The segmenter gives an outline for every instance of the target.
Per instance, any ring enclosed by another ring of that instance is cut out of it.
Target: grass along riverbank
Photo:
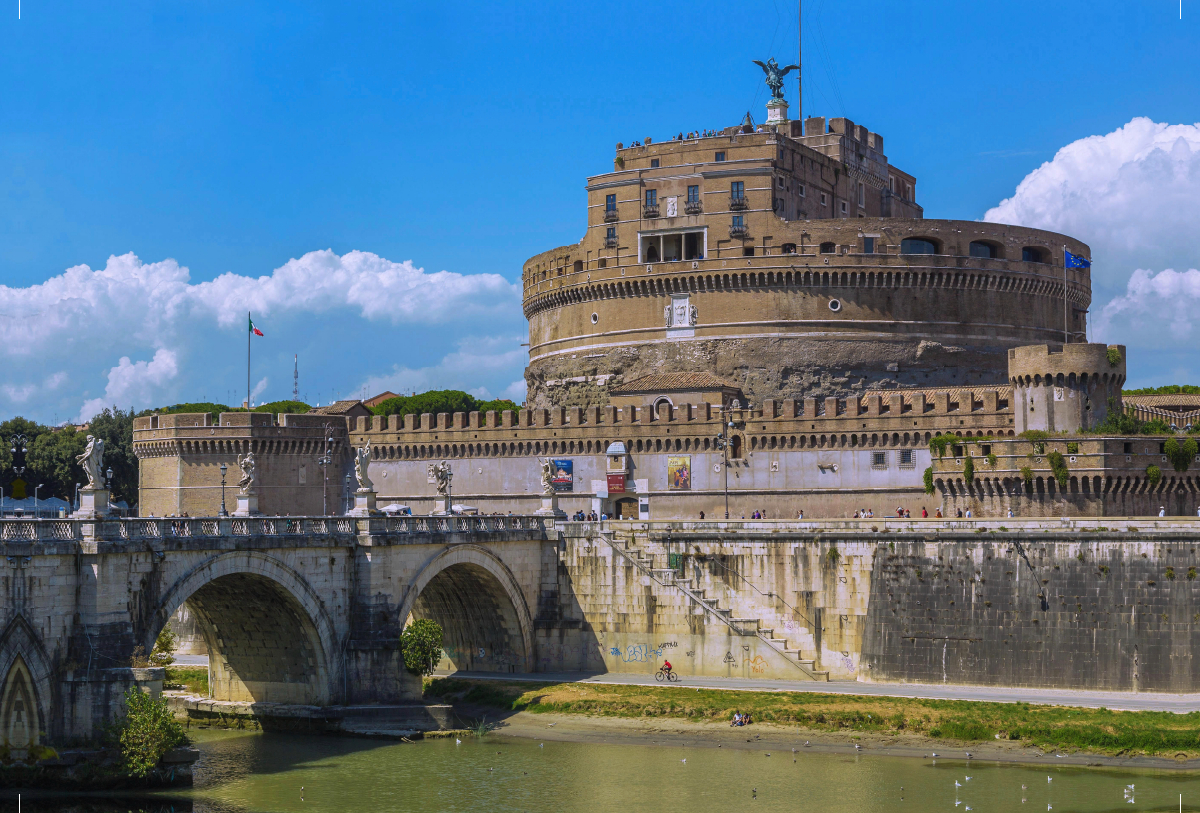
[[[761,692],[598,684],[485,681],[443,678],[426,681],[425,697],[470,703],[511,711],[588,715],[628,718],[657,718],[699,721],[729,721],[735,711],[751,714],[753,720],[823,732],[921,735],[936,740],[971,742],[1013,741],[1046,749],[1077,750],[1110,755],[1200,756],[1200,713],[1136,712],[1041,705],[800,693]]]
[[[166,667],[165,688],[172,688],[181,686],[191,693],[208,696],[208,668],[203,666],[173,666]]]

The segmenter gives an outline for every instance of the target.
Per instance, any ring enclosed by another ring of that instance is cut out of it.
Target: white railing
[[[543,533],[547,531],[547,518],[535,516],[454,516],[299,517],[157,518],[50,519],[0,518],[0,542],[60,542],[94,538],[161,541],[226,537],[353,536],[361,533],[392,536],[442,534],[448,533],[469,535],[518,531]]]

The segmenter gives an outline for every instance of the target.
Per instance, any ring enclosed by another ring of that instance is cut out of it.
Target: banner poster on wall
[[[616,473],[609,472],[606,477],[608,490],[609,494],[618,494],[626,492],[626,475],[624,472]]]
[[[691,456],[670,456],[668,460],[668,490],[691,490]]]
[[[573,491],[573,461],[569,459],[554,459],[551,461],[554,468],[552,479],[552,483],[555,490],[559,492],[568,491]]]

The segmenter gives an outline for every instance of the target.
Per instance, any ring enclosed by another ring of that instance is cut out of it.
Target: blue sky
[[[733,123],[748,109],[761,116],[767,92],[751,59],[795,56],[795,4],[769,1],[652,3],[59,3],[14,0],[0,15],[0,278],[7,384],[0,388],[0,410],[63,420],[99,398],[138,407],[245,391],[244,307],[261,308],[254,383],[264,399],[290,396],[292,353],[301,354],[301,394],[313,402],[377,387],[451,386],[519,396],[524,326],[512,287],[525,257],[583,235],[584,176],[607,169],[615,142]],[[1070,164],[1072,194],[1051,203],[1036,187],[1004,211],[1034,224],[1070,222],[1074,235],[1091,243],[1097,262],[1092,324],[1141,267],[1174,303],[1192,296],[1192,277],[1161,277],[1200,266],[1192,240],[1147,234],[1144,245],[1105,243],[1115,221],[1196,230],[1176,209],[1156,212],[1153,168],[1172,159],[1173,200],[1200,202],[1198,51],[1199,3],[1147,0],[1136,2],[862,2],[849,13],[835,0],[805,3],[805,113],[847,116],[884,135],[890,160],[916,177],[927,217],[981,218],[1062,148],[1087,137],[1111,135],[1113,170],[1097,182],[1086,159]],[[1153,330],[1136,336],[1147,357],[1133,384],[1200,379],[1186,323],[1156,347]],[[336,274],[365,290],[357,300],[332,291],[321,303],[279,293],[274,274],[293,259],[300,280]],[[1110,312],[1105,332],[1137,329],[1140,300]],[[369,291],[380,265],[340,262],[355,251],[385,259],[394,284]],[[1064,222],[1060,209],[1088,195],[1111,200],[1115,191],[1129,211],[1089,205]],[[1119,129],[1137,117],[1193,129],[1131,136]],[[70,343],[38,334],[58,316],[64,296],[71,316],[57,329],[88,332]],[[50,286],[47,282],[82,264],[107,275]],[[1131,168],[1142,168],[1140,198],[1119,189]],[[1120,146],[1140,137],[1141,153]]]

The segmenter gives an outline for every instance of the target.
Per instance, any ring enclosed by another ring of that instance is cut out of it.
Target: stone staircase
[[[692,578],[679,578],[677,571],[671,569],[653,568],[653,557],[646,556],[639,548],[623,546],[606,533],[600,535],[615,551],[662,588],[679,590],[710,616],[731,628],[739,636],[754,636],[782,656],[785,661],[795,667],[800,675],[815,681],[828,682],[829,671],[816,669],[815,660],[804,658],[800,648],[790,646],[788,639],[776,637],[774,629],[764,628],[760,618],[734,618],[730,609],[720,607],[718,599],[708,597],[705,590],[698,587]]]

